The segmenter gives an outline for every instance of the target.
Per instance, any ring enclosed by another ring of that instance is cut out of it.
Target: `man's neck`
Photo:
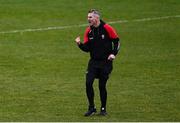
[[[96,22],[98,23],[97,24],[93,26],[97,28],[100,24],[100,20]]]

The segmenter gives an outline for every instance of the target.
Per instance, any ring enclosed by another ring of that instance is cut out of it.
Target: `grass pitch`
[[[108,94],[108,102],[107,106],[108,116],[106,117],[93,116],[89,118],[82,116],[87,109],[87,103],[85,91],[85,72],[89,55],[79,50],[74,42],[75,37],[79,35],[83,36],[85,27],[80,27],[57,30],[41,31],[18,33],[0,34],[0,121],[45,121],[104,121],[108,122],[125,121],[180,121],[180,76],[180,41],[180,18],[172,18],[156,20],[136,22],[130,21],[136,19],[180,15],[180,1],[176,0],[109,0],[87,1],[75,0],[55,0],[51,1],[47,0],[8,0],[4,1],[0,0],[0,32],[15,30],[52,27],[73,25],[86,23],[87,11],[91,8],[96,8],[101,11],[103,20],[107,22],[121,20],[130,20],[126,23],[117,23],[112,25],[117,31],[121,38],[121,50],[114,62],[114,69],[107,84]],[[100,107],[99,92],[97,86],[97,81],[94,82],[95,94],[95,102],[98,110]]]

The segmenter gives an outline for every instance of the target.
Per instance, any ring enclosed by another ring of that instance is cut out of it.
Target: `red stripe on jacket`
[[[104,27],[108,33],[110,38],[113,39],[114,39],[118,38],[118,34],[116,33],[115,29],[113,29],[110,25],[106,24],[105,23]]]
[[[88,34],[90,31],[90,27],[87,27],[84,34],[84,44],[88,42]]]

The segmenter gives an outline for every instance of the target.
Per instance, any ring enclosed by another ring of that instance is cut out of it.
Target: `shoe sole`
[[[87,115],[83,115],[86,117],[92,116],[96,114],[96,112],[91,113],[93,114]]]
[[[107,113],[101,114],[103,113],[99,113],[98,116],[107,116]]]

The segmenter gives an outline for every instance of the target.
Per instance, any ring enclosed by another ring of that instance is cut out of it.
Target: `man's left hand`
[[[108,60],[112,61],[113,60],[115,59],[115,55],[114,54],[110,54],[108,58]]]

